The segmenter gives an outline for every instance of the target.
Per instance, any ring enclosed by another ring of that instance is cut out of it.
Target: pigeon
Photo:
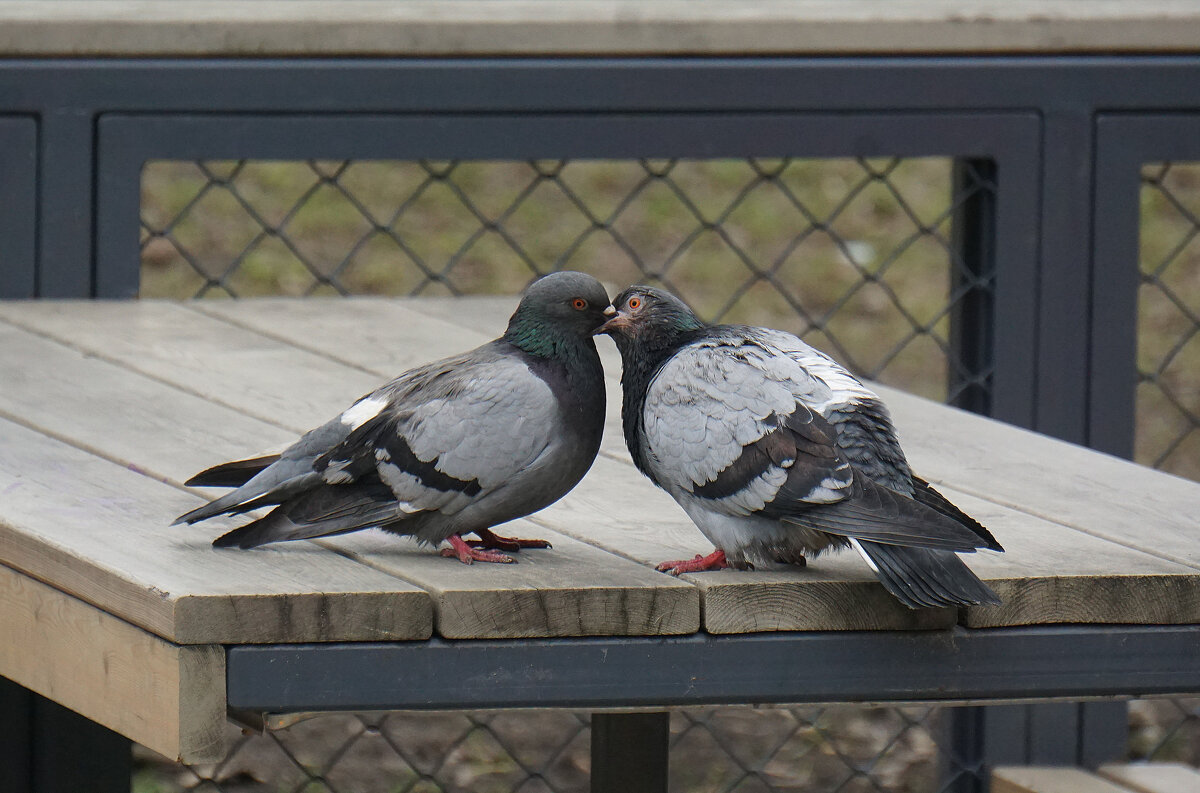
[[[600,282],[588,275],[563,270],[535,281],[523,296],[502,337],[465,353],[414,368],[354,402],[341,414],[305,435],[280,454],[220,464],[195,475],[186,485],[235,487],[232,491],[174,521],[191,524],[221,514],[241,514],[260,507],[274,507],[269,513],[214,540],[214,546],[246,549],[278,541],[323,537],[376,527],[435,546],[447,540],[451,547],[441,552],[464,563],[516,561],[501,551],[550,546],[545,541],[508,538],[495,535],[490,528],[541,509],[569,492],[591,467],[600,445],[605,413],[604,375],[592,334],[614,311]],[[460,535],[474,533],[480,540],[467,541]]]
[[[910,608],[1000,603],[999,599],[955,554],[983,548],[1003,550],[990,532],[910,471],[887,409],[878,396],[834,360],[787,332],[758,327],[705,324],[675,295],[649,286],[630,286],[613,301],[617,313],[596,332],[612,336],[622,357],[623,432],[635,466],[676,500],[716,549],[711,555],[659,564],[657,569],[674,574],[778,562],[804,563],[827,549],[855,548],[893,596]]]

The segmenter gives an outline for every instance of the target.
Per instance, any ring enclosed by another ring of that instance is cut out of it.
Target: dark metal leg
[[[4,789],[15,793],[32,793],[32,735],[32,692],[0,676],[0,779],[4,780]]]
[[[668,776],[669,715],[665,713],[636,713],[632,714],[593,714],[591,722],[591,793],[666,793]]]
[[[950,711],[949,730],[950,757],[945,769],[946,779],[944,790],[954,793],[986,793],[991,768],[1002,765],[1049,765],[1093,767],[1122,756],[1126,748],[1126,702],[1094,702],[1090,703],[1052,703],[1033,705],[1007,705],[955,708]]]
[[[965,195],[955,210],[952,228],[952,245],[958,260],[952,264],[951,295],[961,295],[951,309],[950,338],[953,360],[949,371],[950,402],[958,407],[986,415],[991,415],[991,387],[987,380],[993,367],[994,305],[994,287],[988,284],[996,272],[995,206],[996,165],[992,160],[960,159],[954,161],[953,188],[954,196]]]
[[[0,678],[0,776],[4,781],[4,793],[129,793],[132,767],[131,745],[129,740],[85,718],[10,681]]]

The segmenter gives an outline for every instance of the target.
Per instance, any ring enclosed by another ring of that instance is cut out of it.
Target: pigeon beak
[[[629,326],[629,316],[618,312],[614,307],[610,306],[603,311],[605,317],[609,317],[608,321],[603,324],[594,331],[592,335],[598,335],[610,333],[615,329]]]

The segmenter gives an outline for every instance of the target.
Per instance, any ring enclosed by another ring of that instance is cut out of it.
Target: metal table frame
[[[990,377],[991,390],[966,389],[962,406],[1125,457],[1131,454],[1135,382],[1138,167],[1146,161],[1200,156],[1200,56],[452,59],[17,59],[0,62],[0,241],[0,297],[124,297],[134,295],[138,279],[138,199],[141,164],[155,158],[661,157],[919,155],[954,156],[995,181],[995,193],[960,208],[956,245],[969,270],[997,274],[994,294],[955,317],[954,338],[971,376]],[[904,698],[1071,697],[1200,690],[1194,674],[1198,636],[1191,630],[1102,627],[870,637],[847,634],[692,639],[488,643],[486,656],[467,646],[321,647],[230,648],[230,696],[276,663],[306,670],[284,697],[255,701],[239,692],[237,705],[284,707],[304,701],[303,686],[316,686],[335,658],[368,665],[389,657],[421,670],[420,651],[454,664],[473,696],[497,697],[504,685],[478,677],[493,660],[567,676],[568,660],[606,649],[610,657],[661,665],[643,696],[619,698],[627,704],[783,700]],[[983,712],[958,711],[964,752],[980,760],[1077,762],[1112,748],[1123,705],[1039,705],[988,738]],[[689,694],[683,683],[705,663],[730,672],[750,648],[790,670],[795,656],[814,653],[822,672],[788,688],[777,674],[742,690],[714,676]],[[46,705],[6,689],[4,727],[36,739],[56,717]],[[0,760],[18,767],[61,768],[50,748],[0,741]],[[876,655],[889,660],[874,669],[891,682],[838,689],[832,676],[861,667],[849,659]],[[562,702],[603,704],[598,681],[561,696]],[[527,694],[498,697],[509,704],[536,704],[546,693],[515,672]],[[1027,652],[1028,664],[1005,659],[987,684],[990,653]],[[914,664],[902,675],[888,652],[911,651]],[[1075,736],[1041,744],[1030,735]],[[412,702],[395,691],[390,706]]]

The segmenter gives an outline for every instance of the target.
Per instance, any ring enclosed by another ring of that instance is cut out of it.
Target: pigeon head
[[[561,271],[546,276],[538,280],[528,288],[511,318],[503,338],[517,347],[531,354],[543,356],[552,355],[566,343],[584,341],[590,345],[590,338],[612,313],[605,288],[595,278],[579,272]]]
[[[617,312],[595,332],[611,335],[623,355],[635,346],[643,348],[668,348],[674,346],[680,339],[706,326],[682,300],[664,290],[635,284],[624,290],[613,302]]]

